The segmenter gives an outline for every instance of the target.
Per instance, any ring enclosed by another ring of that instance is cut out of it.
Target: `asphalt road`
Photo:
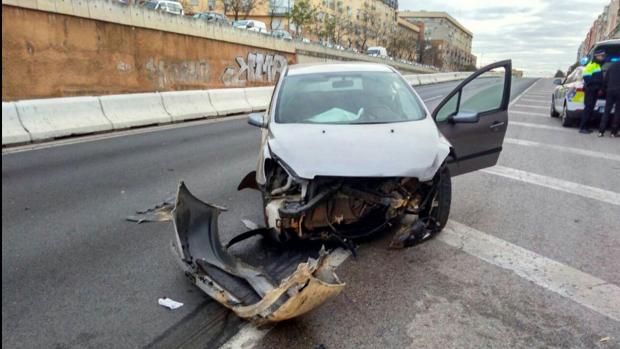
[[[230,207],[220,220],[224,240],[243,230],[240,218],[261,221],[260,199],[254,191],[235,191],[240,178],[255,167],[259,132],[240,118],[215,122],[193,122],[176,127],[142,130],[125,135],[96,137],[88,141],[2,154],[2,344],[10,348],[50,347],[63,348],[94,347],[217,347],[248,326],[208,298],[186,281],[172,258],[169,245],[173,233],[170,223],[134,224],[123,219],[133,211],[153,205],[173,194],[180,179],[200,198]],[[401,347],[618,347],[619,323],[506,270],[438,240],[402,251],[386,251],[389,236],[361,247],[359,258],[346,260],[337,273],[348,285],[343,294],[313,313],[275,327],[264,338],[251,343],[263,347]],[[478,172],[455,178],[451,219],[616,285],[620,284],[620,216],[616,205],[562,191],[488,173]],[[507,138],[500,162],[502,166],[616,192],[620,186],[620,162],[599,154],[620,154],[618,140],[583,136],[560,127],[558,120],[543,116],[544,97],[552,87],[546,80],[531,88],[533,98],[542,102],[516,102]],[[445,83],[416,89],[431,109],[457,83]],[[157,298],[165,296],[186,304],[173,312],[157,306]],[[513,98],[530,86],[534,80],[520,79],[513,82]],[[569,152],[564,148],[588,150],[599,157]],[[541,147],[524,141],[552,144],[557,148]],[[615,337],[606,342],[598,342],[605,336]]]

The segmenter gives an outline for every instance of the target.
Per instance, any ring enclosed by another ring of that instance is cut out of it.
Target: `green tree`
[[[244,15],[245,19],[255,7],[262,3],[262,0],[222,0],[223,5],[224,9],[224,13],[232,13],[235,21],[239,20],[240,13]]]
[[[288,15],[289,21],[295,23],[295,36],[299,37],[305,27],[310,26],[315,23],[318,11],[317,7],[311,4],[310,0],[301,0],[296,2]]]

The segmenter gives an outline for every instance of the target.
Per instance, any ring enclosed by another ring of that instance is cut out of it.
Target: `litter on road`
[[[174,310],[179,308],[183,306],[184,304],[180,302],[178,302],[166,297],[162,298],[159,298],[158,301],[159,305],[169,308],[170,310]]]

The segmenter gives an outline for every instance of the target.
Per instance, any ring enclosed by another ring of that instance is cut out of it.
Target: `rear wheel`
[[[560,114],[556,111],[555,106],[555,100],[553,96],[552,95],[552,99],[550,111],[550,116],[555,118],[559,116]]]
[[[560,115],[561,121],[561,123],[563,127],[568,127],[572,126],[572,121],[568,116],[567,106],[566,103],[564,103],[562,111]]]

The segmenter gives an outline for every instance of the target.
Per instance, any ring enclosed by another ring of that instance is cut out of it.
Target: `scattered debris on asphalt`
[[[169,308],[170,310],[174,310],[179,308],[183,306],[184,304],[180,302],[178,302],[166,297],[162,298],[159,298],[158,301],[159,305]]]
[[[166,199],[162,202],[157,204],[153,207],[148,208],[141,210],[136,211],[135,215],[128,216],[126,220],[140,224],[146,222],[163,222],[172,220],[172,210],[174,209],[175,197],[173,196]]]
[[[611,340],[611,337],[607,336],[602,338],[598,341],[602,343],[607,342]]]
[[[299,252],[297,260],[277,259],[287,251],[281,251],[270,254],[270,259],[277,264],[281,272],[290,262],[293,269],[282,274],[268,273],[264,268],[266,260],[258,267],[244,261],[232,254],[221,244],[218,228],[218,217],[223,208],[203,202],[191,194],[185,184],[180,184],[175,209],[172,211],[176,237],[173,243],[173,249],[187,278],[208,295],[243,318],[257,322],[276,322],[296,317],[317,307],[341,292],[345,285],[338,278],[334,272],[337,265],[333,260],[345,251],[340,248],[329,252],[323,247],[309,255]],[[245,221],[245,226],[256,227],[249,221]],[[243,234],[253,236],[253,230]],[[305,248],[306,252],[313,249]],[[298,262],[301,258],[306,261]]]

